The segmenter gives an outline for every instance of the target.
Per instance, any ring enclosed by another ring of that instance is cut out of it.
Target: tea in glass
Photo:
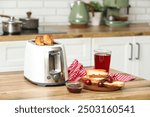
[[[105,69],[108,73],[109,71],[110,64],[111,58],[111,51],[107,50],[102,50],[98,49],[93,51],[95,52],[94,56],[94,68],[97,69]]]

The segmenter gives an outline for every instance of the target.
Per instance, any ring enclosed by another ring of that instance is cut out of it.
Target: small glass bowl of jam
[[[67,90],[72,93],[81,93],[82,90],[84,85],[81,81],[67,81],[66,84]]]

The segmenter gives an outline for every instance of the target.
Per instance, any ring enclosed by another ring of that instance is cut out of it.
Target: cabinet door
[[[93,51],[92,58],[92,63],[94,66],[94,49],[104,49],[111,50],[112,52],[111,58],[111,62],[110,67],[117,70],[129,73],[132,73],[132,60],[129,60],[130,57],[131,59],[131,45],[128,44],[131,43],[133,39],[131,38],[133,37],[111,37],[109,38],[93,38],[92,41],[92,53]]]
[[[149,79],[150,81],[150,36],[142,36],[138,37],[134,37],[134,47],[135,45],[134,49],[135,47],[134,58],[134,74],[138,76],[142,77],[146,79]]]
[[[68,66],[72,63],[74,59],[76,59],[85,66],[91,66],[91,39],[89,38],[74,38],[69,39],[57,39],[56,41],[64,44],[66,52],[67,62]]]
[[[0,71],[12,71],[23,70],[24,57],[24,53],[26,41],[11,41],[7,42],[7,41],[5,42],[0,42],[0,54],[1,52],[0,57]]]

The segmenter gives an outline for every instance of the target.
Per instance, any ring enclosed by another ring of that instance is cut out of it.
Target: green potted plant
[[[93,0],[95,1],[90,1],[88,4],[88,9],[91,13],[93,11],[96,12],[102,12],[103,11],[103,7],[99,1],[97,1]]]
[[[100,25],[101,20],[101,16],[103,9],[104,9],[102,5],[99,1],[95,0],[91,1],[86,5],[88,5],[88,9],[90,17],[90,21],[91,25]]]

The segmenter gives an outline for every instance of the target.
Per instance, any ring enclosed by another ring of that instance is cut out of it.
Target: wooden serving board
[[[90,90],[93,91],[104,91],[105,92],[110,91],[114,91],[119,90],[123,88],[125,84],[125,82],[119,81],[113,81],[113,83],[104,82],[104,86],[100,86],[102,87],[98,86],[98,82],[99,82],[103,79],[101,77],[99,81],[93,81],[92,79],[94,78],[89,78],[85,76],[86,77],[84,77],[80,80],[82,81],[84,85],[84,89]],[[92,83],[91,85],[88,85],[84,82],[87,80],[91,80]],[[95,68],[93,67],[90,67],[86,68],[86,70],[92,70]],[[101,71],[105,71],[107,70],[102,69],[98,69]]]
[[[96,84],[88,85],[84,84],[84,89],[95,91],[104,91],[105,92],[110,91],[114,91],[122,89],[124,86],[124,82],[122,86],[108,86],[100,87]]]

